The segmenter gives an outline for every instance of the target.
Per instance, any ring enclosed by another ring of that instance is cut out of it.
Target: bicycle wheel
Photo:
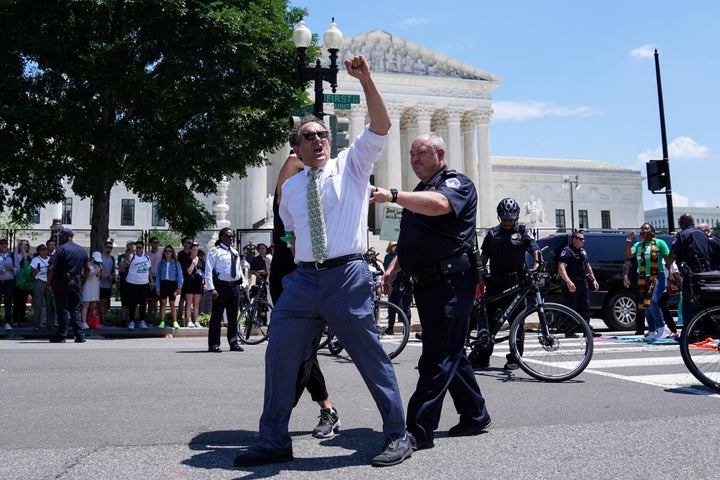
[[[593,351],[593,342],[592,331],[587,323],[577,312],[561,304],[546,303],[540,307],[536,305],[522,312],[513,322],[510,329],[510,349],[515,355],[522,370],[536,379],[551,382],[558,382],[574,378],[584,370],[591,360]],[[547,324],[548,335],[543,334],[541,323],[541,307]]]
[[[238,319],[238,332],[239,338],[242,343],[253,345],[258,344],[264,341],[268,338],[272,306],[268,301],[261,300],[252,303],[242,310]]]
[[[384,301],[375,301],[375,317],[377,321],[378,335],[380,342],[389,358],[393,359],[402,352],[407,344],[409,338],[410,328],[409,321],[401,308],[394,304]],[[389,329],[387,322],[388,316],[391,311],[395,313],[395,322],[392,330]]]
[[[680,349],[683,360],[689,371],[702,383],[713,390],[720,391],[720,352],[718,344],[720,340],[720,306],[715,306],[701,311],[684,327],[680,340]]]

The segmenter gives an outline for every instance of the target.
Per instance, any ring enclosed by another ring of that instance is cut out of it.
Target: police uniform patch
[[[450,188],[456,189],[460,188],[461,184],[461,182],[456,178],[449,178],[445,180],[445,185]]]
[[[511,235],[512,240],[518,240],[516,239],[520,238],[520,234],[518,233],[513,233],[512,237]]]

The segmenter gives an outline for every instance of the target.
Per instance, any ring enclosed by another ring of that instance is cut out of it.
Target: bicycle
[[[482,292],[476,299],[473,307],[479,315],[478,324],[474,333],[469,332],[467,346],[473,348],[487,349],[493,344],[509,340],[510,349],[522,370],[536,379],[549,382],[559,382],[574,378],[586,368],[592,357],[594,345],[592,331],[587,322],[575,311],[561,304],[545,303],[540,290],[550,281],[550,274],[539,270],[533,270],[516,284],[495,295],[489,296]],[[511,303],[498,319],[497,327],[491,332],[488,327],[487,304],[512,295],[515,295]],[[534,305],[529,304],[512,322],[505,336],[498,336],[500,330],[511,316],[518,310],[522,300],[534,296]]]
[[[242,309],[237,321],[239,338],[242,343],[251,345],[255,345],[267,340],[269,333],[271,312],[273,307],[267,298],[267,280],[259,276],[256,276],[256,284],[251,287],[249,294],[250,300],[249,304]]]
[[[373,313],[380,342],[384,349],[390,359],[397,357],[404,349],[409,339],[410,329],[410,323],[407,317],[401,308],[392,303],[382,300],[379,292],[376,288]],[[327,335],[328,341],[327,345],[331,354],[338,355],[344,348],[339,339],[329,330]],[[395,312],[395,318],[394,324],[391,329],[389,324],[390,312]],[[387,320],[387,326],[381,325],[381,322],[386,323]],[[381,272],[378,276],[382,276]]]
[[[720,392],[720,272],[715,271],[686,275],[684,281],[690,281],[693,294],[693,299],[701,309],[684,327],[679,340],[681,356],[688,370],[701,382],[706,386]]]

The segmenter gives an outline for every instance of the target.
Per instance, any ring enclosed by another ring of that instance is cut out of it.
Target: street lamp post
[[[293,41],[298,51],[299,61],[300,83],[304,86],[306,82],[313,80],[315,93],[314,114],[317,118],[322,119],[324,115],[323,108],[324,101],[323,86],[323,81],[330,83],[333,93],[335,93],[337,86],[338,63],[337,65],[338,52],[343,40],[342,32],[338,29],[333,17],[330,26],[324,35],[324,45],[330,53],[330,67],[322,67],[318,58],[314,66],[307,65],[306,53],[312,39],[312,33],[302,19],[293,32]]]
[[[571,225],[571,233],[574,233],[575,229],[574,216],[574,190],[580,189],[579,176],[575,174],[574,178],[570,176],[566,175],[563,179],[563,188],[569,188],[570,192],[570,203]]]

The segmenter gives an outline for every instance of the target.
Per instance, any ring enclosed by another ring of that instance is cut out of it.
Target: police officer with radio
[[[481,246],[481,262],[484,269],[490,261],[490,275],[485,277],[485,293],[490,297],[518,284],[527,274],[526,252],[531,253],[533,260],[533,269],[538,267],[539,246],[530,231],[526,230],[525,226],[518,224],[520,205],[512,198],[504,198],[497,206],[497,213],[500,224],[487,231]],[[498,318],[507,308],[514,298],[513,294],[487,304],[488,320],[488,331],[493,332],[498,326]],[[478,349],[471,353],[471,362],[474,367],[484,368],[489,366],[489,360],[493,350],[492,342],[488,349],[482,350]],[[514,370],[519,368],[516,357],[511,352],[506,355],[507,360],[503,368],[507,370]],[[523,300],[516,308],[516,314],[523,310],[527,302]],[[507,318],[508,322],[512,322],[515,317]]]
[[[56,333],[50,337],[50,343],[65,343],[68,321],[72,327],[76,344],[86,342],[81,319],[81,302],[82,276],[86,265],[89,259],[86,250],[73,242],[74,232],[65,226],[58,233],[58,241],[59,245],[54,255],[50,257],[48,269],[48,287],[54,294],[57,309],[58,325]]]
[[[577,312],[590,326],[590,306],[588,281],[592,284],[594,290],[597,291],[599,287],[587,257],[587,253],[583,247],[585,239],[584,231],[577,231],[572,233],[572,243],[561,251],[558,263],[558,272],[564,283],[562,284],[563,303]],[[576,332],[565,332],[569,336],[576,335]],[[593,331],[593,337],[601,336]]]
[[[373,188],[371,203],[393,202],[403,207],[396,257],[391,263],[383,278],[382,290],[387,293],[400,270],[413,275],[416,305],[423,331],[423,349],[418,365],[419,378],[416,389],[409,401],[407,411],[407,427],[414,449],[432,448],[434,431],[438,427],[444,396],[449,392],[459,416],[459,423],[448,430],[448,436],[477,435],[485,431],[491,421],[473,371],[465,353],[464,344],[477,283],[476,226],[477,193],[474,185],[466,176],[447,168],[445,160],[445,143],[438,133],[431,132],[418,135],[411,144],[411,165],[420,182],[412,192]]]

